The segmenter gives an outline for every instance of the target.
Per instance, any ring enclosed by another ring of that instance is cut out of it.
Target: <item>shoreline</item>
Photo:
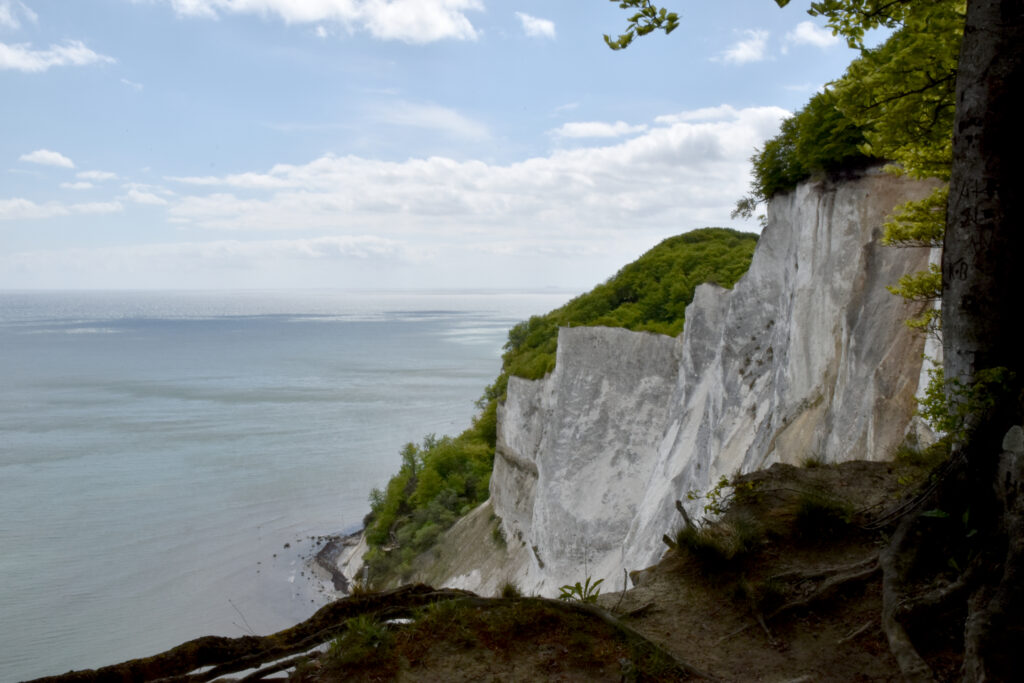
[[[326,536],[324,545],[308,560],[308,564],[321,580],[330,585],[337,597],[349,596],[351,587],[362,567],[362,556],[367,551],[364,535],[364,528],[357,531]]]

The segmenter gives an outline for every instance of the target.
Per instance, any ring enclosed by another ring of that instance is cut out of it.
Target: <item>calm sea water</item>
[[[397,470],[400,446],[430,433],[455,434],[467,427],[482,389],[496,376],[508,326],[532,314],[548,311],[570,298],[565,294],[359,294],[331,292],[161,293],[7,293],[0,293],[0,678],[9,681],[90,668],[155,653],[197,636],[273,632],[305,618],[324,602],[305,564],[315,536],[356,528],[368,509],[367,493]]]

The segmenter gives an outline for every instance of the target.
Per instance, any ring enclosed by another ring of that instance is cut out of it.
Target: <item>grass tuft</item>
[[[512,580],[506,580],[500,587],[499,592],[499,596],[503,598],[520,598],[524,596],[518,586]]]
[[[361,615],[351,619],[346,623],[344,632],[333,641],[321,659],[321,667],[325,673],[353,666],[364,667],[378,666],[388,661],[393,635],[388,631],[387,626],[366,615]]]
[[[720,571],[732,565],[738,565],[752,553],[764,539],[764,530],[761,524],[749,515],[731,515],[724,520],[699,526],[685,526],[677,532],[675,540],[679,549],[689,554],[704,570],[709,572]]]
[[[893,460],[897,463],[914,467],[922,467],[930,470],[948,460],[950,453],[950,438],[944,438],[937,441],[928,446],[921,446],[917,439],[909,437],[896,448],[893,454]]]
[[[850,504],[830,493],[818,490],[806,490],[797,498],[794,520],[795,535],[801,540],[815,542],[828,540],[849,531],[853,516],[853,509]]]

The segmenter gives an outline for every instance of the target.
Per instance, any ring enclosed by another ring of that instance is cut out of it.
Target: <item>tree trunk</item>
[[[1024,423],[1021,394],[1024,378],[1024,339],[1017,329],[1024,310],[1024,137],[1024,111],[1018,103],[1024,96],[1024,0],[969,0],[957,77],[952,172],[943,260],[943,322],[945,377],[971,387],[982,370],[1004,367],[1014,373],[993,407],[975,411],[969,418],[967,435],[953,449],[962,456],[963,479],[953,482],[978,533],[974,544],[979,580],[968,602],[964,638],[964,680],[1011,680],[1020,675],[1024,652],[1024,521],[1024,490],[1021,476],[1024,453],[1014,439],[1003,440],[1013,426]]]
[[[945,377],[970,384],[978,370],[1003,366],[1015,371],[1021,367],[1022,343],[1016,331],[1024,302],[1024,150],[1023,109],[1019,103],[1024,96],[1024,0],[969,0],[957,78],[952,170],[943,261],[943,324]]]

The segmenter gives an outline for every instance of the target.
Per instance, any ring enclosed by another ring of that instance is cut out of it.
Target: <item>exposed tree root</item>
[[[1019,676],[1024,664],[1024,473],[1024,432],[1017,426],[1004,439],[1001,456],[991,458],[992,443],[979,438],[953,459],[938,483],[917,500],[912,513],[903,518],[880,559],[883,571],[883,628],[906,681],[934,681],[934,676],[903,624],[923,612],[944,610],[959,606],[965,610],[962,676],[964,681],[1011,680]],[[974,557],[964,571],[953,581],[944,580],[940,570],[921,587],[922,566],[935,559],[924,557],[928,551],[942,550],[950,540]],[[955,539],[938,538],[921,511],[927,505],[959,515],[963,509],[965,538]]]
[[[806,608],[812,604],[832,597],[842,588],[853,583],[862,583],[873,577],[880,569],[878,557],[873,556],[865,560],[847,567],[830,569],[824,572],[827,576],[820,586],[804,597],[784,604],[769,614],[767,618],[771,619],[786,613]]]
[[[970,589],[973,584],[973,578],[976,574],[976,563],[952,582],[939,582],[929,589],[914,596],[905,598],[895,606],[895,616],[902,620],[918,614],[923,611],[941,609],[959,600],[966,600]]]
[[[653,602],[649,602],[622,615],[623,618],[634,618],[642,616],[651,611],[655,606]]]
[[[875,619],[867,622],[863,625],[837,641],[836,642],[837,645],[841,645],[854,640],[858,637],[871,629],[876,623]]]
[[[314,652],[306,655],[302,655],[284,660],[262,668],[255,672],[238,680],[238,683],[253,683],[257,681],[265,680],[269,675],[290,669],[305,661],[311,661],[319,658],[319,652]]]
[[[860,583],[870,580],[880,569],[878,555],[872,556],[854,564],[810,572],[798,571],[787,572],[773,576],[772,580],[802,583],[813,581],[822,581],[821,585],[802,597],[785,603],[765,616],[755,611],[755,620],[765,631],[770,641],[774,639],[767,625],[768,621],[788,613],[808,608],[813,604],[833,597],[839,590],[851,584]],[[717,645],[749,629],[754,624],[747,624],[715,641]]]
[[[964,640],[965,646],[963,676],[964,681],[986,681],[1009,680],[1019,676],[1024,664],[1024,430],[1015,426],[1003,441],[1003,452],[998,462],[994,489],[998,521],[996,538],[987,544],[981,565],[983,577],[968,600]]]
[[[797,582],[827,580],[837,576],[842,577],[859,574],[863,571],[870,569],[876,572],[879,558],[877,554],[874,554],[854,564],[832,567],[810,571],[804,570],[793,570],[773,575],[771,579],[775,581],[790,582]]]
[[[904,599],[905,591],[904,582],[914,562],[916,550],[921,542],[919,536],[911,540],[911,524],[906,521],[917,519],[917,515],[905,519],[897,529],[888,547],[881,553],[880,562],[883,574],[883,593],[882,626],[887,638],[890,650],[897,662],[906,681],[930,681],[935,679],[931,669],[915,648],[905,628],[897,616],[897,612]]]

